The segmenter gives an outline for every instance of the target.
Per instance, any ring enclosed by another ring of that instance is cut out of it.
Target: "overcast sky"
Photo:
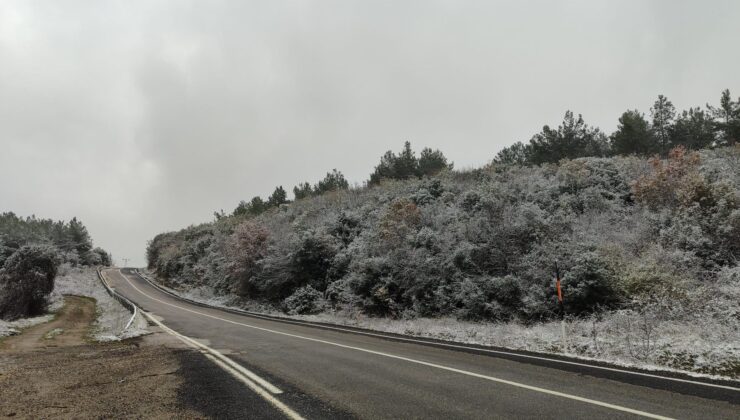
[[[441,149],[459,168],[485,165],[503,146],[529,138],[545,124],[558,125],[566,109],[582,114],[588,123],[612,131],[622,111],[637,108],[646,112],[659,92],[666,95],[680,109],[717,101],[723,88],[740,95],[740,2],[610,1],[356,1],[21,1],[0,1],[0,210],[65,220],[77,215],[86,224],[97,245],[143,266],[145,243],[157,233],[211,220],[214,209],[232,210],[240,200],[270,193],[277,184],[289,191],[300,181],[316,181],[335,166],[355,184],[365,180],[385,149],[398,150],[406,139],[419,151],[424,145]]]

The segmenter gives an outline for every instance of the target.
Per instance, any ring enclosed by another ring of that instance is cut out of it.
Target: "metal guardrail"
[[[123,334],[133,323],[138,313],[138,307],[129,300],[116,292],[115,290],[108,285],[104,277],[100,268],[97,268],[97,273],[100,280],[103,285],[108,293],[116,300],[132,313],[131,317],[119,335],[123,335]]]

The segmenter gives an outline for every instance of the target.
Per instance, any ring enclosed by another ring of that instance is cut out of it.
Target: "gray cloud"
[[[739,93],[740,56],[736,54],[740,5],[735,2],[609,2],[605,1],[455,2],[408,1],[184,2],[4,2],[0,6],[0,210],[69,220],[74,214],[87,223],[98,245],[143,265],[145,241],[159,232],[209,220],[214,209],[232,209],[240,199],[269,194],[276,184],[290,188],[301,180],[315,181],[331,168],[341,169],[352,182],[363,182],[385,149],[398,149],[403,141],[442,149],[459,167],[479,166],[491,159],[500,148],[518,140],[526,140],[544,124],[557,124],[567,108],[583,114],[588,123],[612,130],[620,113],[630,107],[646,111],[657,93],[666,94],[680,109],[715,101],[724,87]]]

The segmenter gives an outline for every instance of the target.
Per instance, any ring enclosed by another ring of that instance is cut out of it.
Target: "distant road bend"
[[[242,372],[253,390],[289,418],[549,418],[588,419],[611,418],[687,418],[736,419],[740,417],[740,388],[732,384],[703,384],[689,380],[664,379],[621,371],[566,365],[555,362],[510,358],[395,340],[370,335],[331,330],[261,318],[191,304],[161,291],[130,270],[111,269],[103,271],[108,283],[118,292],[134,302],[162,326],[195,346],[206,346],[221,354],[221,359],[207,355],[224,369]]]

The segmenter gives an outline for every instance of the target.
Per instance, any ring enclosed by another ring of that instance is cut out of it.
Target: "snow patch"
[[[21,319],[9,322],[0,320],[0,338],[3,337],[19,334],[24,329],[43,323],[51,321],[54,317],[54,313],[41,316]]]
[[[146,320],[139,314],[128,329],[125,328],[132,315],[129,311],[109,294],[101,283],[95,268],[76,268],[64,266],[59,270],[59,274],[55,281],[55,287],[52,293],[52,308],[61,303],[65,294],[89,297],[95,299],[97,308],[97,317],[94,327],[93,338],[98,341],[114,341],[138,336],[148,333]]]

